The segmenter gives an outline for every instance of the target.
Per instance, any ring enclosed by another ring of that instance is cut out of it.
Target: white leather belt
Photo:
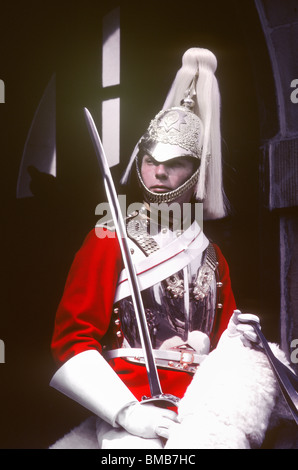
[[[175,351],[171,350],[153,349],[153,354],[155,359],[156,365],[164,368],[193,373],[195,373],[197,368],[207,355],[200,355],[189,349],[180,349]],[[102,353],[107,361],[117,358],[124,358],[131,362],[141,364],[145,363],[143,351],[141,348],[121,348],[113,350]]]

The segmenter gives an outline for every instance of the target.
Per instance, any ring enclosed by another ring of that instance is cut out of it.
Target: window
[[[120,98],[119,94],[120,84],[120,8],[116,8],[103,17],[103,31],[102,62],[102,86],[105,91],[104,96],[109,96],[102,101],[102,140],[105,151],[110,167],[117,165],[120,161]]]

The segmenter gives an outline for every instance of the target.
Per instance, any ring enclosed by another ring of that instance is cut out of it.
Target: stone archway
[[[296,357],[293,350],[298,333],[298,266],[298,141],[298,109],[296,88],[298,83],[298,4],[296,0],[290,0],[286,2],[279,0],[255,0],[255,5],[260,21],[267,50],[267,56],[270,61],[270,67],[261,66],[256,53],[254,38],[251,30],[246,29],[247,36],[255,71],[256,82],[259,93],[260,123],[260,185],[261,203],[263,218],[263,228],[269,220],[269,225],[264,230],[263,245],[266,238],[274,237],[279,239],[280,325],[280,334],[281,346],[291,359],[293,367],[297,369]],[[270,255],[268,251],[264,259],[270,262]],[[273,258],[277,253],[271,253]]]

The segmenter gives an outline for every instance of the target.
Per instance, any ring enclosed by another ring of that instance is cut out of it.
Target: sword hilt
[[[180,400],[181,399],[171,394],[165,394],[163,393],[161,394],[150,397],[143,396],[141,400],[141,404],[152,403],[156,405],[157,406],[164,408],[171,406],[175,406],[176,408],[179,404]]]

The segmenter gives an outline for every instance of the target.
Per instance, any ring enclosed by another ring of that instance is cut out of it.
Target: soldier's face
[[[165,193],[176,189],[189,179],[195,171],[195,169],[193,161],[184,157],[178,158],[162,163],[158,162],[148,155],[145,155],[142,160],[141,171],[142,178],[144,183],[149,190],[156,193]],[[187,202],[190,200],[193,190],[191,189],[190,191],[186,192],[181,202]]]

